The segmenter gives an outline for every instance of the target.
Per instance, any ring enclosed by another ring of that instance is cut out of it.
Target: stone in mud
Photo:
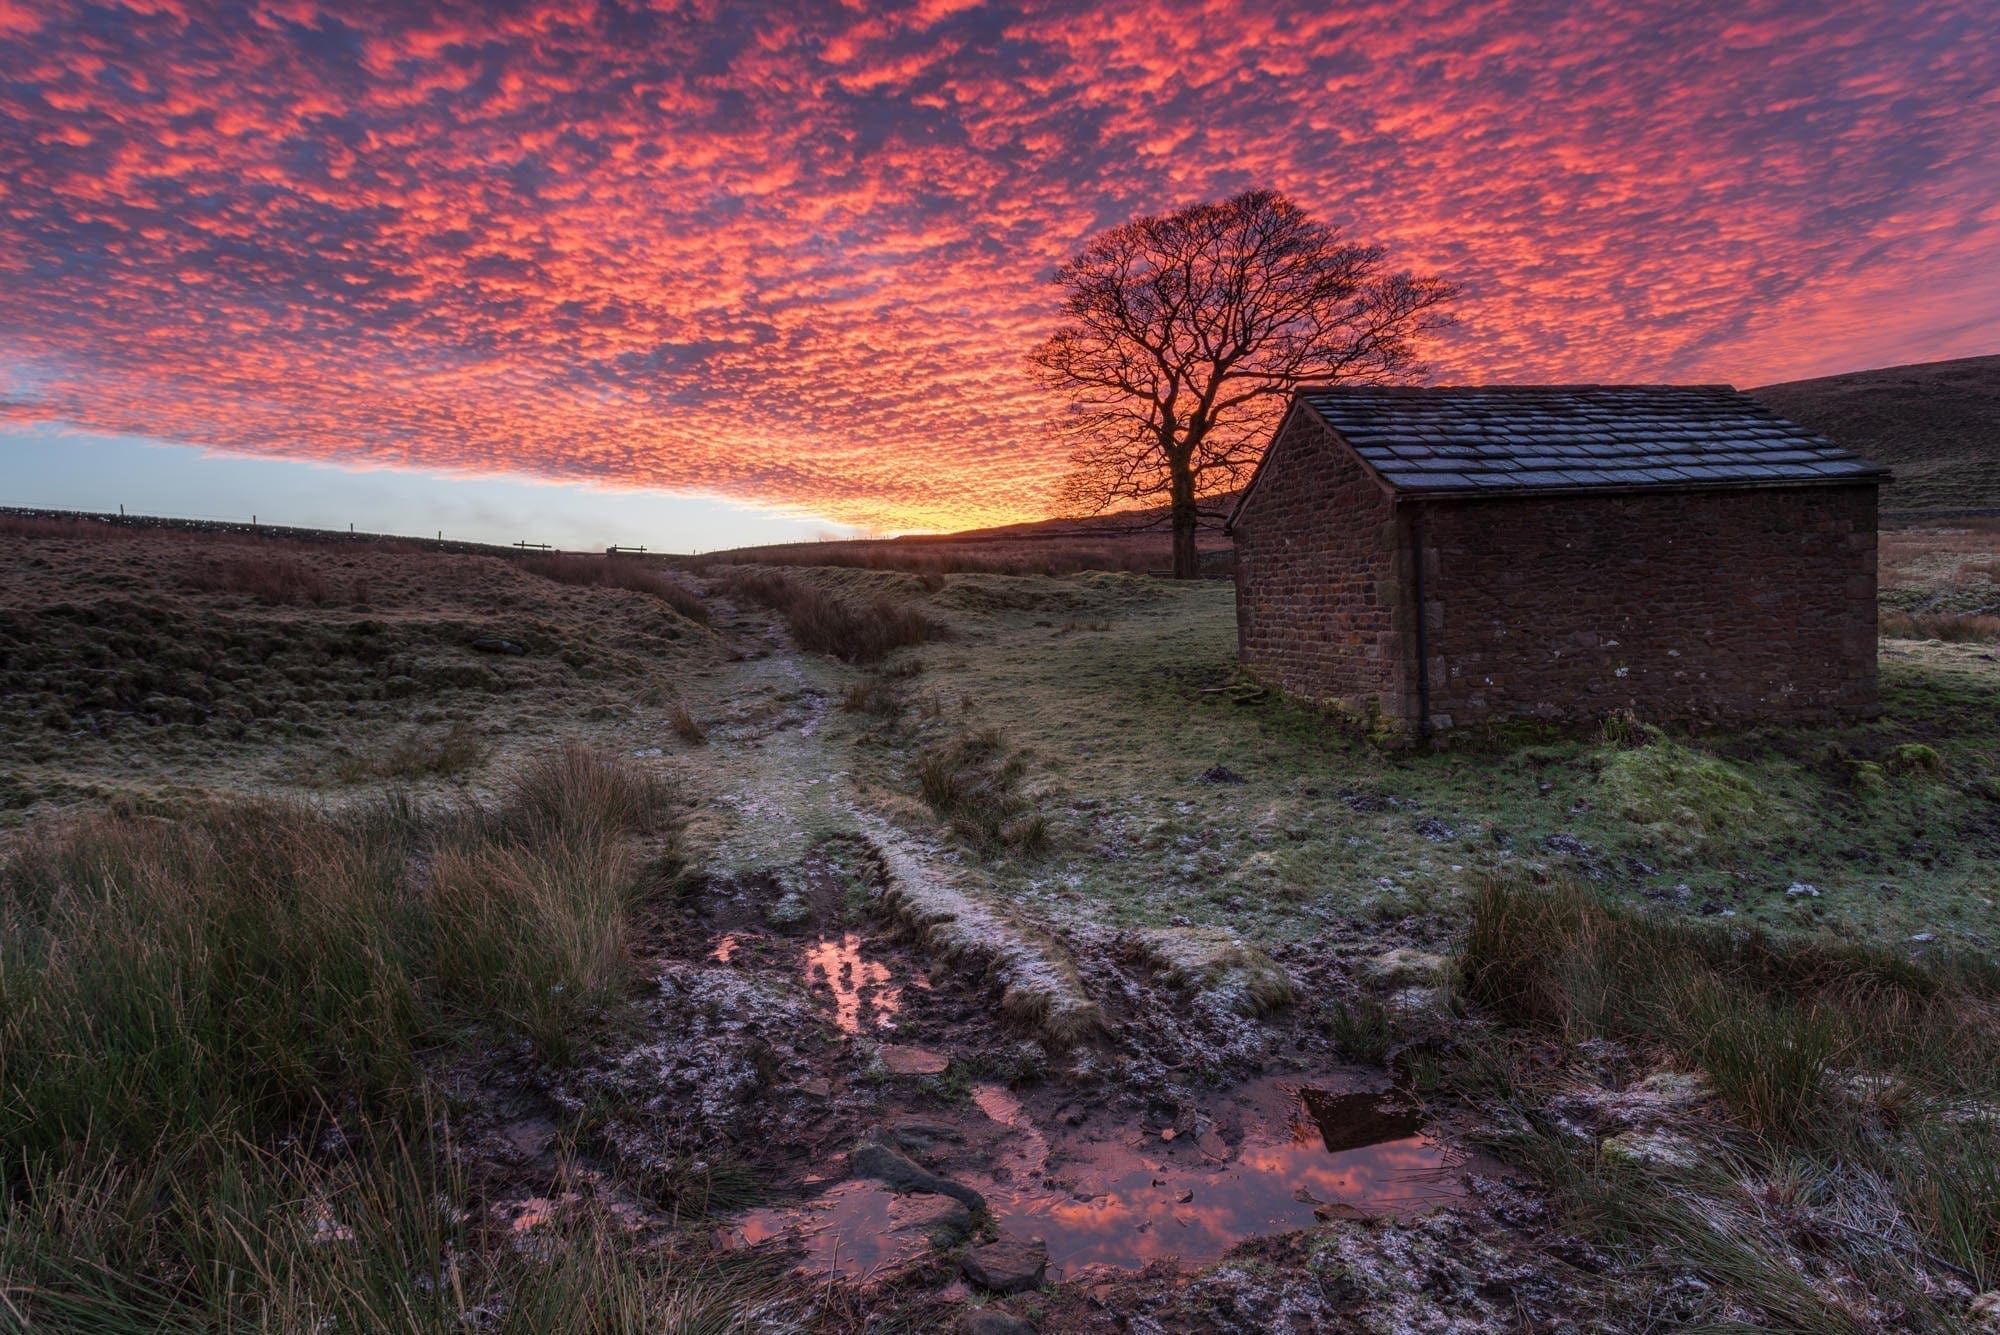
[[[951,1059],[946,1055],[916,1046],[885,1046],[879,1049],[880,1059],[891,1074],[902,1076],[919,1076],[941,1074],[948,1068]]]
[[[1672,1107],[1683,1107],[1704,1101],[1711,1095],[1712,1089],[1706,1075],[1697,1072],[1660,1071],[1647,1076],[1638,1083],[1637,1088]]]
[[[933,1124],[912,1122],[896,1126],[890,1133],[893,1140],[905,1150],[919,1154],[935,1149],[939,1142],[961,1142],[964,1138],[962,1133],[951,1127]]]
[[[541,1119],[528,1119],[510,1124],[500,1132],[514,1156],[521,1159],[533,1159],[538,1157],[550,1147],[556,1135],[556,1128],[550,1123]]]
[[[1635,1164],[1685,1168],[1694,1166],[1698,1162],[1699,1152],[1694,1143],[1665,1131],[1628,1131],[1605,1139],[1600,1144],[1600,1152],[1603,1158]]]
[[[1382,953],[1362,962],[1358,969],[1365,978],[1381,987],[1433,986],[1443,979],[1446,963],[1442,956],[1400,947]]]
[[[961,1315],[954,1328],[958,1335],[1035,1335],[1036,1327],[1023,1319],[992,1309],[981,1309]]]
[[[962,1259],[962,1271],[972,1283],[986,1290],[998,1293],[1016,1293],[1039,1287],[1046,1271],[1047,1247],[1038,1240],[1025,1240],[1004,1232],[998,1240],[969,1250]]]
[[[965,1205],[968,1210],[981,1211],[987,1207],[984,1197],[974,1188],[934,1175],[910,1159],[885,1145],[866,1143],[855,1149],[850,1157],[850,1172],[853,1177],[873,1179],[898,1192],[949,1196]]]
[[[958,1200],[948,1197],[936,1197],[913,1204],[898,1214],[902,1217],[893,1230],[899,1233],[922,1233],[934,1247],[952,1247],[971,1233],[974,1223],[970,1210]]]
[[[1334,1202],[1317,1205],[1313,1212],[1316,1219],[1322,1223],[1343,1222],[1373,1223],[1377,1217],[1347,1202]]]

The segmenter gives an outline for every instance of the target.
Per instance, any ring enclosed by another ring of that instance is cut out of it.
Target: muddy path
[[[760,1252],[832,1295],[819,1315],[825,1328],[947,1329],[979,1312],[1045,1329],[1511,1329],[1527,1314],[1566,1312],[1578,1283],[1542,1237],[1541,1206],[1466,1145],[1460,1113],[1429,1106],[1388,1072],[1341,1062],[1319,1001],[1349,987],[1346,943],[1311,943],[1267,963],[1290,979],[1291,1004],[1250,1008],[1240,985],[1199,986],[1210,941],[1051,926],[1024,918],[939,841],[866,805],[834,718],[841,678],[826,662],[795,652],[768,615],[739,610],[731,623],[745,655],[707,685],[708,745],[672,761],[705,804],[688,823],[696,876],[653,904],[646,937],[651,984],[627,1035],[579,1068],[489,1083],[485,1136],[500,1225],[530,1232],[563,1192],[586,1188],[613,1200],[635,1229],[686,1238],[692,1223],[713,1249]],[[575,1152],[558,1163],[549,1127],[573,1127]]]

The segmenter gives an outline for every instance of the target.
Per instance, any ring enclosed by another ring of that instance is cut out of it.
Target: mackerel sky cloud
[[[1038,515],[1061,451],[1045,439],[1024,356],[1054,322],[1050,270],[1092,232],[1134,215],[1265,184],[1465,288],[1461,328],[1433,351],[1439,380],[1715,379],[1750,384],[1871,365],[1988,352],[2000,345],[2000,27],[1980,0],[1523,3],[988,5],[936,0],[887,11],[828,5],[221,3],[163,0],[77,5],[0,0],[0,411],[10,418],[308,459],[535,475],[742,497],[885,529],[962,526]]]

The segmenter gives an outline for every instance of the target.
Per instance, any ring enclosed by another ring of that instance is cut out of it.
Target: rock
[[[921,1233],[936,1247],[951,1247],[971,1233],[974,1223],[971,1212],[961,1201],[948,1197],[930,1197],[916,1200],[893,1213],[893,1231],[899,1233]]]
[[[915,1046],[883,1045],[877,1052],[890,1074],[902,1076],[916,1076],[942,1074],[951,1063],[948,1056]]]
[[[992,1309],[981,1309],[961,1314],[954,1328],[958,1335],[1034,1335],[1036,1328],[1028,1322],[1012,1315]]]
[[[1386,987],[1430,986],[1442,981],[1448,962],[1441,956],[1399,946],[1363,961],[1359,965],[1360,973],[1371,982]]]
[[[1316,1206],[1313,1212],[1316,1220],[1323,1223],[1342,1222],[1374,1222],[1377,1217],[1347,1202],[1333,1202]]]
[[[1636,1088],[1670,1106],[1682,1107],[1704,1101],[1711,1095],[1712,1089],[1706,1075],[1698,1072],[1691,1073],[1667,1070],[1653,1073],[1638,1082]]]
[[[1443,1015],[1447,1009],[1446,994],[1442,988],[1417,986],[1398,988],[1387,1000],[1388,1008],[1397,1015],[1412,1019],[1432,1015]]]
[[[502,1130],[501,1135],[515,1154],[526,1159],[534,1159],[543,1154],[551,1145],[556,1135],[556,1128],[550,1123],[541,1119],[528,1119],[510,1124]]]
[[[1607,1138],[1600,1143],[1600,1154],[1607,1159],[1635,1164],[1684,1168],[1692,1167],[1698,1162],[1699,1150],[1693,1143],[1683,1138],[1664,1131],[1641,1131],[1633,1130]]]
[[[794,1087],[795,1091],[807,1097],[822,1099],[830,1098],[832,1094],[832,1083],[824,1078],[810,1078],[798,1082]]]
[[[853,1177],[878,1180],[893,1191],[949,1196],[965,1205],[968,1210],[982,1211],[987,1207],[984,1197],[973,1188],[935,1175],[897,1151],[885,1145],[871,1143],[858,1146],[850,1157],[850,1172]]]
[[[1196,777],[1196,782],[1213,785],[1237,785],[1245,782],[1243,777],[1225,766],[1217,764],[1204,771]]]
[[[524,646],[504,638],[493,636],[483,636],[472,641],[471,647],[476,651],[484,653],[517,656],[525,655],[529,652]]]
[[[998,1240],[969,1250],[962,1259],[962,1269],[968,1280],[980,1287],[996,1293],[1016,1293],[1039,1287],[1046,1271],[1047,1253],[1045,1244],[1038,1240],[1025,1240],[1004,1232]]]
[[[897,1126],[891,1130],[890,1137],[904,1149],[916,1153],[923,1153],[934,1149],[939,1142],[963,1142],[964,1136],[954,1128],[937,1124],[909,1122]]]

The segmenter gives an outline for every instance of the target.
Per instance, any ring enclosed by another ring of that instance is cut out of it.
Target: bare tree
[[[1421,337],[1452,322],[1444,308],[1457,291],[1442,279],[1387,270],[1382,247],[1353,243],[1276,191],[1261,190],[1123,224],[1097,236],[1054,276],[1064,290],[1064,323],[1031,355],[1040,381],[1068,401],[1059,426],[1072,439],[1071,470],[1060,487],[1069,514],[1101,513],[1134,502],[1168,501],[1176,578],[1197,575],[1196,534],[1201,501],[1244,481],[1292,390],[1302,386],[1345,382],[1380,383],[1411,379],[1422,370],[1417,348]]]

